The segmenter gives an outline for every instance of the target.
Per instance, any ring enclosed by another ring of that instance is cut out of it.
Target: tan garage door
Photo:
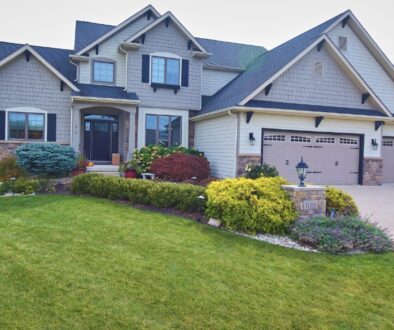
[[[386,183],[394,183],[394,138],[385,138],[387,137],[383,138],[382,148],[383,166],[383,182]]]
[[[263,161],[276,167],[281,175],[290,181],[294,183],[298,182],[296,170],[295,168],[302,156],[309,167],[307,182],[317,184],[358,184],[360,141],[359,136],[347,135],[337,135],[293,132],[271,131],[266,130],[263,135]]]

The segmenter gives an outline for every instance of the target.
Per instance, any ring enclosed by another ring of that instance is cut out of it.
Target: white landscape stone
[[[221,221],[213,218],[210,218],[208,224],[208,225],[218,228],[221,226]]]

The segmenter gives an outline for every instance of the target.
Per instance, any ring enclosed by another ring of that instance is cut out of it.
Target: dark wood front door
[[[84,151],[85,155],[89,160],[96,161],[111,161],[113,153],[118,153],[118,121],[90,120],[85,120],[84,129]]]

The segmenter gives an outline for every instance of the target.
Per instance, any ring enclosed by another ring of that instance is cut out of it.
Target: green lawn
[[[289,328],[394,329],[394,254],[346,256],[332,256],[294,251],[239,237],[181,218],[144,211],[98,199],[67,196],[36,196],[38,197],[0,198],[0,328],[49,328],[104,328],[108,329],[121,328],[228,328],[232,329],[269,328]]]

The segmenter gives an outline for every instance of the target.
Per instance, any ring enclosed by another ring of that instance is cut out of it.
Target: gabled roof
[[[130,103],[138,103],[139,99],[136,93],[126,92],[123,87],[109,86],[105,86],[86,84],[77,84],[78,88],[79,88],[79,92],[73,92],[72,95],[74,99],[81,100],[87,99],[92,100],[96,99],[99,100],[106,100],[104,99],[113,100],[119,100],[130,101]]]
[[[192,41],[196,48],[197,47],[201,52],[205,53],[209,53],[206,50],[194,37],[180,22],[171,12],[167,12],[159,18],[126,40],[126,42],[132,42],[134,41],[161,23],[168,20],[171,20],[184,35]]]
[[[216,40],[200,38],[195,38],[212,56],[204,62],[204,66],[221,69],[235,70],[244,71],[252,60],[266,52],[266,48],[259,46],[242,44],[238,43],[220,41]]]
[[[65,82],[71,89],[77,91],[78,89],[74,83],[76,76],[76,68],[69,62],[69,56],[74,51],[69,50],[45,47],[25,45],[5,42],[0,42],[0,67],[12,60],[27,50],[41,62],[54,74],[61,80]]]
[[[78,52],[102,36],[110,31],[115,28],[115,26],[83,21],[76,21],[75,33],[74,50],[76,52]]]
[[[82,55],[94,47],[101,42],[107,39],[117,32],[121,30],[134,21],[144,15],[150,12],[157,18],[160,17],[160,13],[151,5],[147,6],[118,25],[113,27],[112,29],[109,29],[110,26],[106,25],[103,27],[101,31],[97,31],[97,34],[95,32],[93,33],[99,35],[94,41],[93,38],[93,34],[88,37],[88,39],[93,40],[87,45],[75,52],[78,55]],[[105,28],[109,31],[104,32]]]
[[[200,112],[196,115],[200,115],[221,109],[231,107],[239,104],[246,98],[281,70],[314,43],[318,39],[321,37],[325,30],[332,26],[341,20],[347,12],[344,12],[294,38],[275,48],[270,51],[266,52],[259,56],[248,66],[247,70],[242,73],[211,97]]]

